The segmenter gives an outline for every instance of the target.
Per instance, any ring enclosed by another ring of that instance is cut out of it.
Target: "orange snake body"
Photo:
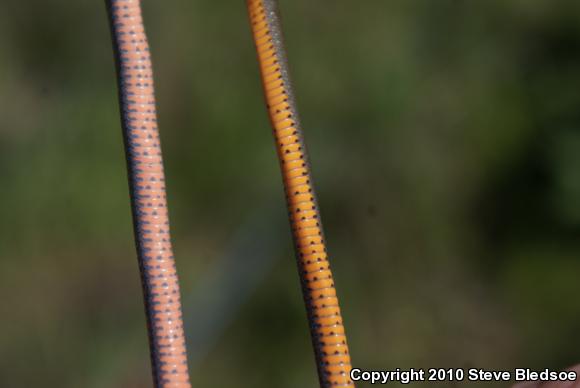
[[[282,172],[284,186],[302,286],[317,364],[319,379],[321,387],[354,386],[349,376],[351,368],[350,357],[334,282],[329,263],[317,204],[301,128],[291,87],[279,19],[275,0],[246,0],[261,73],[261,77],[269,116],[273,131]]]

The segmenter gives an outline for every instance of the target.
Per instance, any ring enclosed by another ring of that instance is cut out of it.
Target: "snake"
[[[330,264],[308,158],[301,122],[299,118],[289,73],[288,61],[283,39],[280,19],[276,0],[247,0],[246,3],[259,65],[262,84],[268,114],[274,137],[281,170],[300,279],[315,356],[320,386],[324,387],[355,386],[350,377],[351,361],[343,321]]]
[[[105,0],[109,17],[116,68],[122,132],[124,141],[135,241],[145,307],[153,379],[155,387],[170,388],[191,388],[179,284],[171,240],[162,152],[157,121],[152,62],[143,20],[140,0]],[[258,60],[266,107],[273,132],[281,171],[302,291],[318,373],[320,387],[355,387],[350,377],[351,361],[340,306],[330,265],[302,129],[291,85],[277,2],[273,0],[247,0],[246,4]]]
[[[116,67],[122,131],[124,140],[135,239],[146,313],[154,387],[173,388],[191,388],[189,377],[179,283],[171,241],[162,153],[158,128],[151,57],[143,20],[140,0],[106,0],[111,30]]]

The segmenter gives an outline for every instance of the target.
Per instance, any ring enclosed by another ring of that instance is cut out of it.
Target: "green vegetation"
[[[580,317],[580,139],[580,3],[576,1],[374,1],[280,1],[292,72],[354,362],[360,368],[437,367],[514,368],[561,368],[580,362],[576,338]],[[0,3],[0,387],[145,387],[151,384],[142,300],[134,248],[109,31],[103,2],[37,1]],[[182,1],[145,3],[145,15],[154,61],[161,133],[164,150],[175,247],[189,329],[206,309],[195,294],[220,259],[236,250],[234,242],[240,233],[257,246],[277,242],[261,253],[270,264],[257,278],[254,285],[192,367],[192,383],[204,387],[316,387],[316,377],[285,213],[281,183],[264,105],[244,2]],[[252,258],[252,250],[237,253],[249,265],[225,279],[247,276],[265,261]],[[254,222],[271,225],[253,233]]]

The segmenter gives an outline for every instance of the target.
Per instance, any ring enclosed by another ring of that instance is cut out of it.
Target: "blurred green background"
[[[577,334],[580,323],[580,47],[580,1],[459,1],[455,0],[281,1],[281,7],[291,67],[355,367],[387,369],[400,367],[561,368],[580,362]],[[151,387],[142,299],[133,240],[108,22],[103,1],[1,1],[0,6],[0,387]],[[143,3],[155,68],[160,126],[165,156],[173,234],[190,342],[192,383],[199,387],[315,387],[317,383],[273,143],[263,101],[244,2],[182,1]]]

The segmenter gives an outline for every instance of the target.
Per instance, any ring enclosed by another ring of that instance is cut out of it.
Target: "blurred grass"
[[[577,150],[580,140],[580,31],[578,2],[498,1],[480,2],[375,1],[359,2],[281,2],[292,73],[304,125],[355,365],[367,368],[466,366],[507,369],[516,366],[561,368],[580,361],[580,353],[572,340],[580,319],[580,303],[576,303],[580,221],[580,161]],[[0,2],[0,326],[0,386],[5,387],[143,387],[150,386],[145,326],[133,243],[109,33],[103,2]],[[243,2],[225,3],[204,1],[145,2],[145,16],[154,60],[161,133],[165,154],[174,240],[184,295],[190,295],[213,263],[226,253],[243,221],[271,203],[273,222],[285,226],[283,196]],[[203,387],[315,387],[316,379],[288,230],[283,227],[255,237],[279,240],[274,267],[204,359],[192,367],[192,382]]]

